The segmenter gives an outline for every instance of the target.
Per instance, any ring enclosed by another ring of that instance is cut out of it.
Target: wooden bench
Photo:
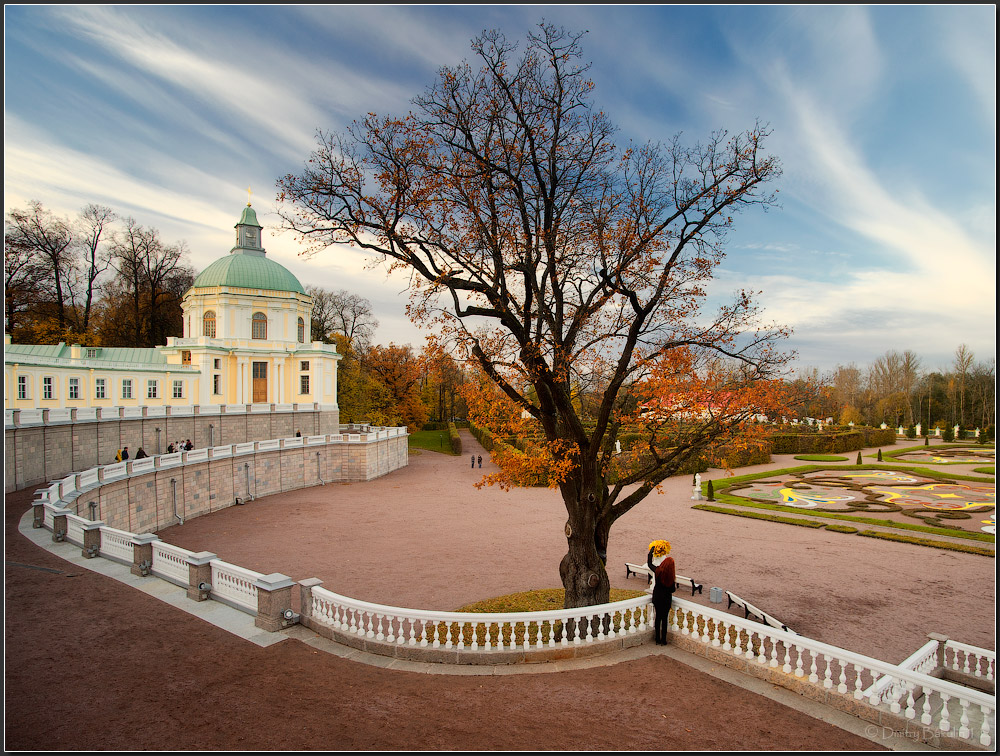
[[[770,626],[793,634],[797,634],[786,625],[749,602],[726,590],[726,594],[728,601],[727,608],[731,607],[735,604],[739,609],[743,609],[745,618],[752,616],[759,621]]]
[[[683,587],[690,588],[692,597],[696,593],[703,593],[703,586],[697,583],[692,579],[688,577],[679,575],[675,575],[675,588]],[[647,576],[647,584],[652,583],[653,573],[646,565],[642,565],[626,562],[626,577],[629,578],[634,574],[636,575],[643,574]]]

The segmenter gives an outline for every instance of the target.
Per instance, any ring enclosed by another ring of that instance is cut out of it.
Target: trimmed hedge
[[[455,455],[462,455],[462,441],[455,424],[449,421],[448,426],[449,438],[452,450]]]
[[[842,431],[799,433],[776,433],[770,437],[773,454],[819,454],[842,453],[850,451],[859,451],[865,448],[894,445],[896,438],[896,433],[894,429],[869,428],[865,427]]]

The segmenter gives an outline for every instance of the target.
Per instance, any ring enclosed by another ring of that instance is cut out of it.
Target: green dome
[[[304,293],[304,289],[299,281],[291,272],[281,265],[260,254],[255,255],[235,253],[216,260],[199,274],[193,283],[192,288],[204,288],[221,286]]]

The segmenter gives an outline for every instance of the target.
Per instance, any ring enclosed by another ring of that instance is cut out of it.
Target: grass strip
[[[836,462],[847,461],[848,457],[832,455],[799,455],[794,457],[794,459],[802,461],[819,462]]]
[[[811,528],[820,528],[824,527],[824,523],[814,522],[816,521],[783,517],[755,512],[747,512],[708,505],[693,505],[692,509],[697,509],[714,512],[755,519],[777,522]]]
[[[936,527],[876,518],[863,517],[847,514],[820,512],[766,503],[731,495],[723,497],[716,497],[719,501],[735,505],[790,513],[807,514],[811,517],[816,517],[826,519],[834,519],[868,525],[887,527],[904,530],[910,530],[935,535],[941,535],[990,543],[995,543],[995,536],[986,533]]]
[[[851,534],[854,534],[858,532],[858,529],[850,526],[839,525],[835,524],[828,524],[825,526],[828,531]]]
[[[857,534],[868,537],[908,543],[942,549],[982,555],[995,558],[995,550],[964,544],[956,544],[911,536],[867,530],[863,530]]]

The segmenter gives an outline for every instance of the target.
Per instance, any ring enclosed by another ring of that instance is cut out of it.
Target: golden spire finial
[[[252,194],[251,189],[249,185],[248,186],[247,190],[248,194],[248,199],[247,206],[250,207],[251,205],[250,198],[251,192]]]

